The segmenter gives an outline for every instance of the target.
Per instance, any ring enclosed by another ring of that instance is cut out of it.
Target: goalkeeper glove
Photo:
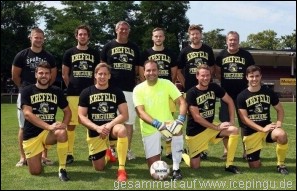
[[[172,123],[171,123],[169,127],[167,128],[169,132],[170,132],[174,135],[178,134],[181,130],[184,124],[184,122],[186,118],[184,115],[179,115],[177,119]]]
[[[166,124],[163,122],[157,121],[159,120],[154,119],[152,123],[152,127],[153,126],[159,130],[166,138],[170,138],[172,137],[172,133],[168,131]]]

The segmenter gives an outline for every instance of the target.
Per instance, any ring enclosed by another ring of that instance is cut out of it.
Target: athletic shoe
[[[27,161],[25,160],[21,160],[17,162],[16,167],[28,166],[27,165]]]
[[[111,162],[115,162],[118,160],[115,158],[116,157],[112,155],[112,152],[110,148],[109,147],[106,151],[106,159]]]
[[[172,159],[172,153],[168,153],[170,154],[166,154],[166,158],[170,159],[171,161]]]
[[[47,158],[42,158],[41,162],[43,166],[50,166],[54,164],[54,162]]]
[[[282,174],[285,175],[289,174],[288,170],[285,165],[278,165],[277,167],[277,171]]]
[[[127,159],[130,160],[135,159],[136,158],[134,154],[131,150],[128,150],[127,155]]]
[[[73,155],[67,155],[66,164],[70,164],[74,162],[74,158]]]
[[[62,181],[68,181],[69,180],[69,176],[68,178],[67,173],[65,169],[60,169],[59,175],[59,179]]]
[[[179,169],[177,170],[173,170],[172,179],[175,180],[180,180],[184,177],[182,177],[181,170]]]
[[[203,160],[207,160],[207,157],[208,153],[204,151],[200,153],[200,158]]]
[[[241,174],[241,173],[237,167],[233,165],[229,165],[231,166],[225,168],[225,171],[231,172],[235,174]]]
[[[125,170],[118,170],[117,177],[117,181],[122,182],[127,181],[127,174]]]

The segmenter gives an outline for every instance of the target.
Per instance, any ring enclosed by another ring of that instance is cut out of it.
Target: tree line
[[[30,42],[28,36],[31,28],[45,24],[44,29],[46,39],[45,44],[45,49],[52,53],[56,57],[58,68],[61,68],[61,61],[65,50],[76,45],[76,41],[74,37],[74,29],[81,24],[88,24],[92,30],[90,45],[100,51],[103,45],[115,37],[114,29],[117,22],[121,20],[125,20],[131,25],[130,40],[135,42],[143,50],[152,46],[151,35],[152,29],[156,27],[163,27],[166,31],[166,37],[165,46],[170,47],[177,55],[180,50],[181,46],[187,44],[187,30],[189,26],[189,20],[186,16],[186,12],[191,8],[188,1],[128,1],[124,2],[120,1],[60,1],[65,8],[61,10],[54,7],[46,7],[43,1],[1,1],[1,64],[2,72],[10,73],[12,61],[17,52],[30,46]],[[241,47],[246,47],[269,50],[286,49],[296,49],[296,28],[292,33],[278,38],[276,32],[272,30],[265,30],[256,34],[250,34],[245,42],[241,42]],[[218,28],[213,30],[203,32],[203,41],[215,49],[225,48],[225,39],[227,31]]]

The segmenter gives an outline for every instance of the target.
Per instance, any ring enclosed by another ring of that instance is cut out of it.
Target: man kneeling
[[[89,87],[83,90],[80,95],[78,113],[80,123],[88,129],[87,138],[89,149],[89,158],[92,162],[95,170],[99,171],[103,170],[107,161],[105,158],[106,151],[108,147],[108,135],[110,140],[117,140],[117,149],[119,165],[118,174],[118,181],[127,181],[127,175],[125,170],[125,166],[128,148],[127,130],[123,124],[128,118],[128,106],[123,92],[117,88],[109,86],[108,82],[111,76],[110,70],[110,66],[105,63],[99,63],[95,69],[95,74],[96,84]],[[116,114],[118,110],[120,114]]]

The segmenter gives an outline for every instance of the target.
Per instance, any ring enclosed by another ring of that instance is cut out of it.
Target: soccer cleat
[[[116,162],[117,161],[116,157],[112,154],[112,152],[110,148],[109,147],[106,151],[106,159],[111,162]]]
[[[25,166],[27,165],[27,161],[25,160],[21,160],[17,162],[16,167],[20,167]]]
[[[172,179],[175,180],[180,180],[184,177],[182,177],[181,170],[179,169],[177,170],[173,170]]]
[[[69,176],[68,178],[67,173],[65,169],[60,169],[59,174],[59,179],[62,181],[68,181],[69,180]]]
[[[278,165],[277,167],[277,171],[282,174],[285,175],[289,174],[288,170],[285,165]]]
[[[233,165],[229,165],[231,166],[225,168],[225,171],[231,172],[235,174],[241,174],[241,173],[237,167]]]
[[[70,164],[74,162],[74,158],[73,155],[67,155],[66,162],[66,164]]]
[[[117,177],[117,181],[122,182],[126,181],[127,179],[127,174],[125,170],[118,170]]]
[[[207,157],[208,153],[204,151],[200,153],[200,158],[203,160],[207,160]]]
[[[128,150],[127,155],[127,159],[130,160],[137,158],[136,157],[132,151],[130,150]]]
[[[172,159],[172,153],[168,153],[170,154],[166,154],[166,158],[170,159],[171,161]]]

